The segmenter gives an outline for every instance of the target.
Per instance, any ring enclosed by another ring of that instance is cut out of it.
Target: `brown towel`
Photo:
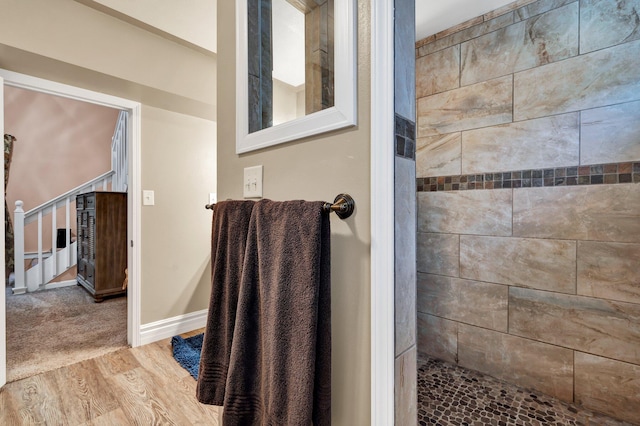
[[[331,421],[330,408],[330,354],[331,348],[330,325],[330,234],[328,214],[322,211],[322,202],[287,201],[281,202],[262,200],[255,204],[251,218],[243,271],[224,403],[223,426],[248,425],[329,425]]]
[[[197,387],[197,397],[200,402],[221,406],[223,402],[235,322],[239,287],[242,272],[249,222],[254,201],[223,201],[216,204],[213,216],[212,231],[212,288],[208,316],[202,348]]]

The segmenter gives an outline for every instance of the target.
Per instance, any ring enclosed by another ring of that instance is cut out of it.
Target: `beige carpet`
[[[92,298],[83,288],[75,286],[61,288],[20,295],[12,295],[9,288],[6,294],[7,318],[7,376],[9,382],[69,365],[127,347],[127,311],[126,297],[106,299],[101,303],[95,303]]]

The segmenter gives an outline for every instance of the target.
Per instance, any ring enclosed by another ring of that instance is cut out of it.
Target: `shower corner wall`
[[[418,195],[417,272],[418,351],[631,423],[639,423],[640,388],[640,180],[640,33],[637,21],[638,0],[537,0],[516,2],[416,43],[417,154],[416,163]]]
[[[395,136],[394,145],[395,152],[394,183],[395,201],[395,377],[395,426],[414,426],[417,421],[417,371],[416,308],[416,226],[417,220],[415,150],[415,0],[395,0],[394,45]]]

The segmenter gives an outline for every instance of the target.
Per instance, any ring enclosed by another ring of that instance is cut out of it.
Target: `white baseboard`
[[[65,287],[76,285],[77,285],[77,281],[75,280],[65,280],[67,281],[54,282],[46,284],[46,285],[42,288],[46,290]]]
[[[162,320],[146,324],[141,325],[140,330],[140,344],[143,345],[184,333],[205,327],[206,324],[208,309],[203,310]]]

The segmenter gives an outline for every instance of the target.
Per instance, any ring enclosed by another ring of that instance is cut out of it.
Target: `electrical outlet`
[[[248,167],[244,169],[243,192],[244,198],[262,198],[263,194],[263,165]]]

